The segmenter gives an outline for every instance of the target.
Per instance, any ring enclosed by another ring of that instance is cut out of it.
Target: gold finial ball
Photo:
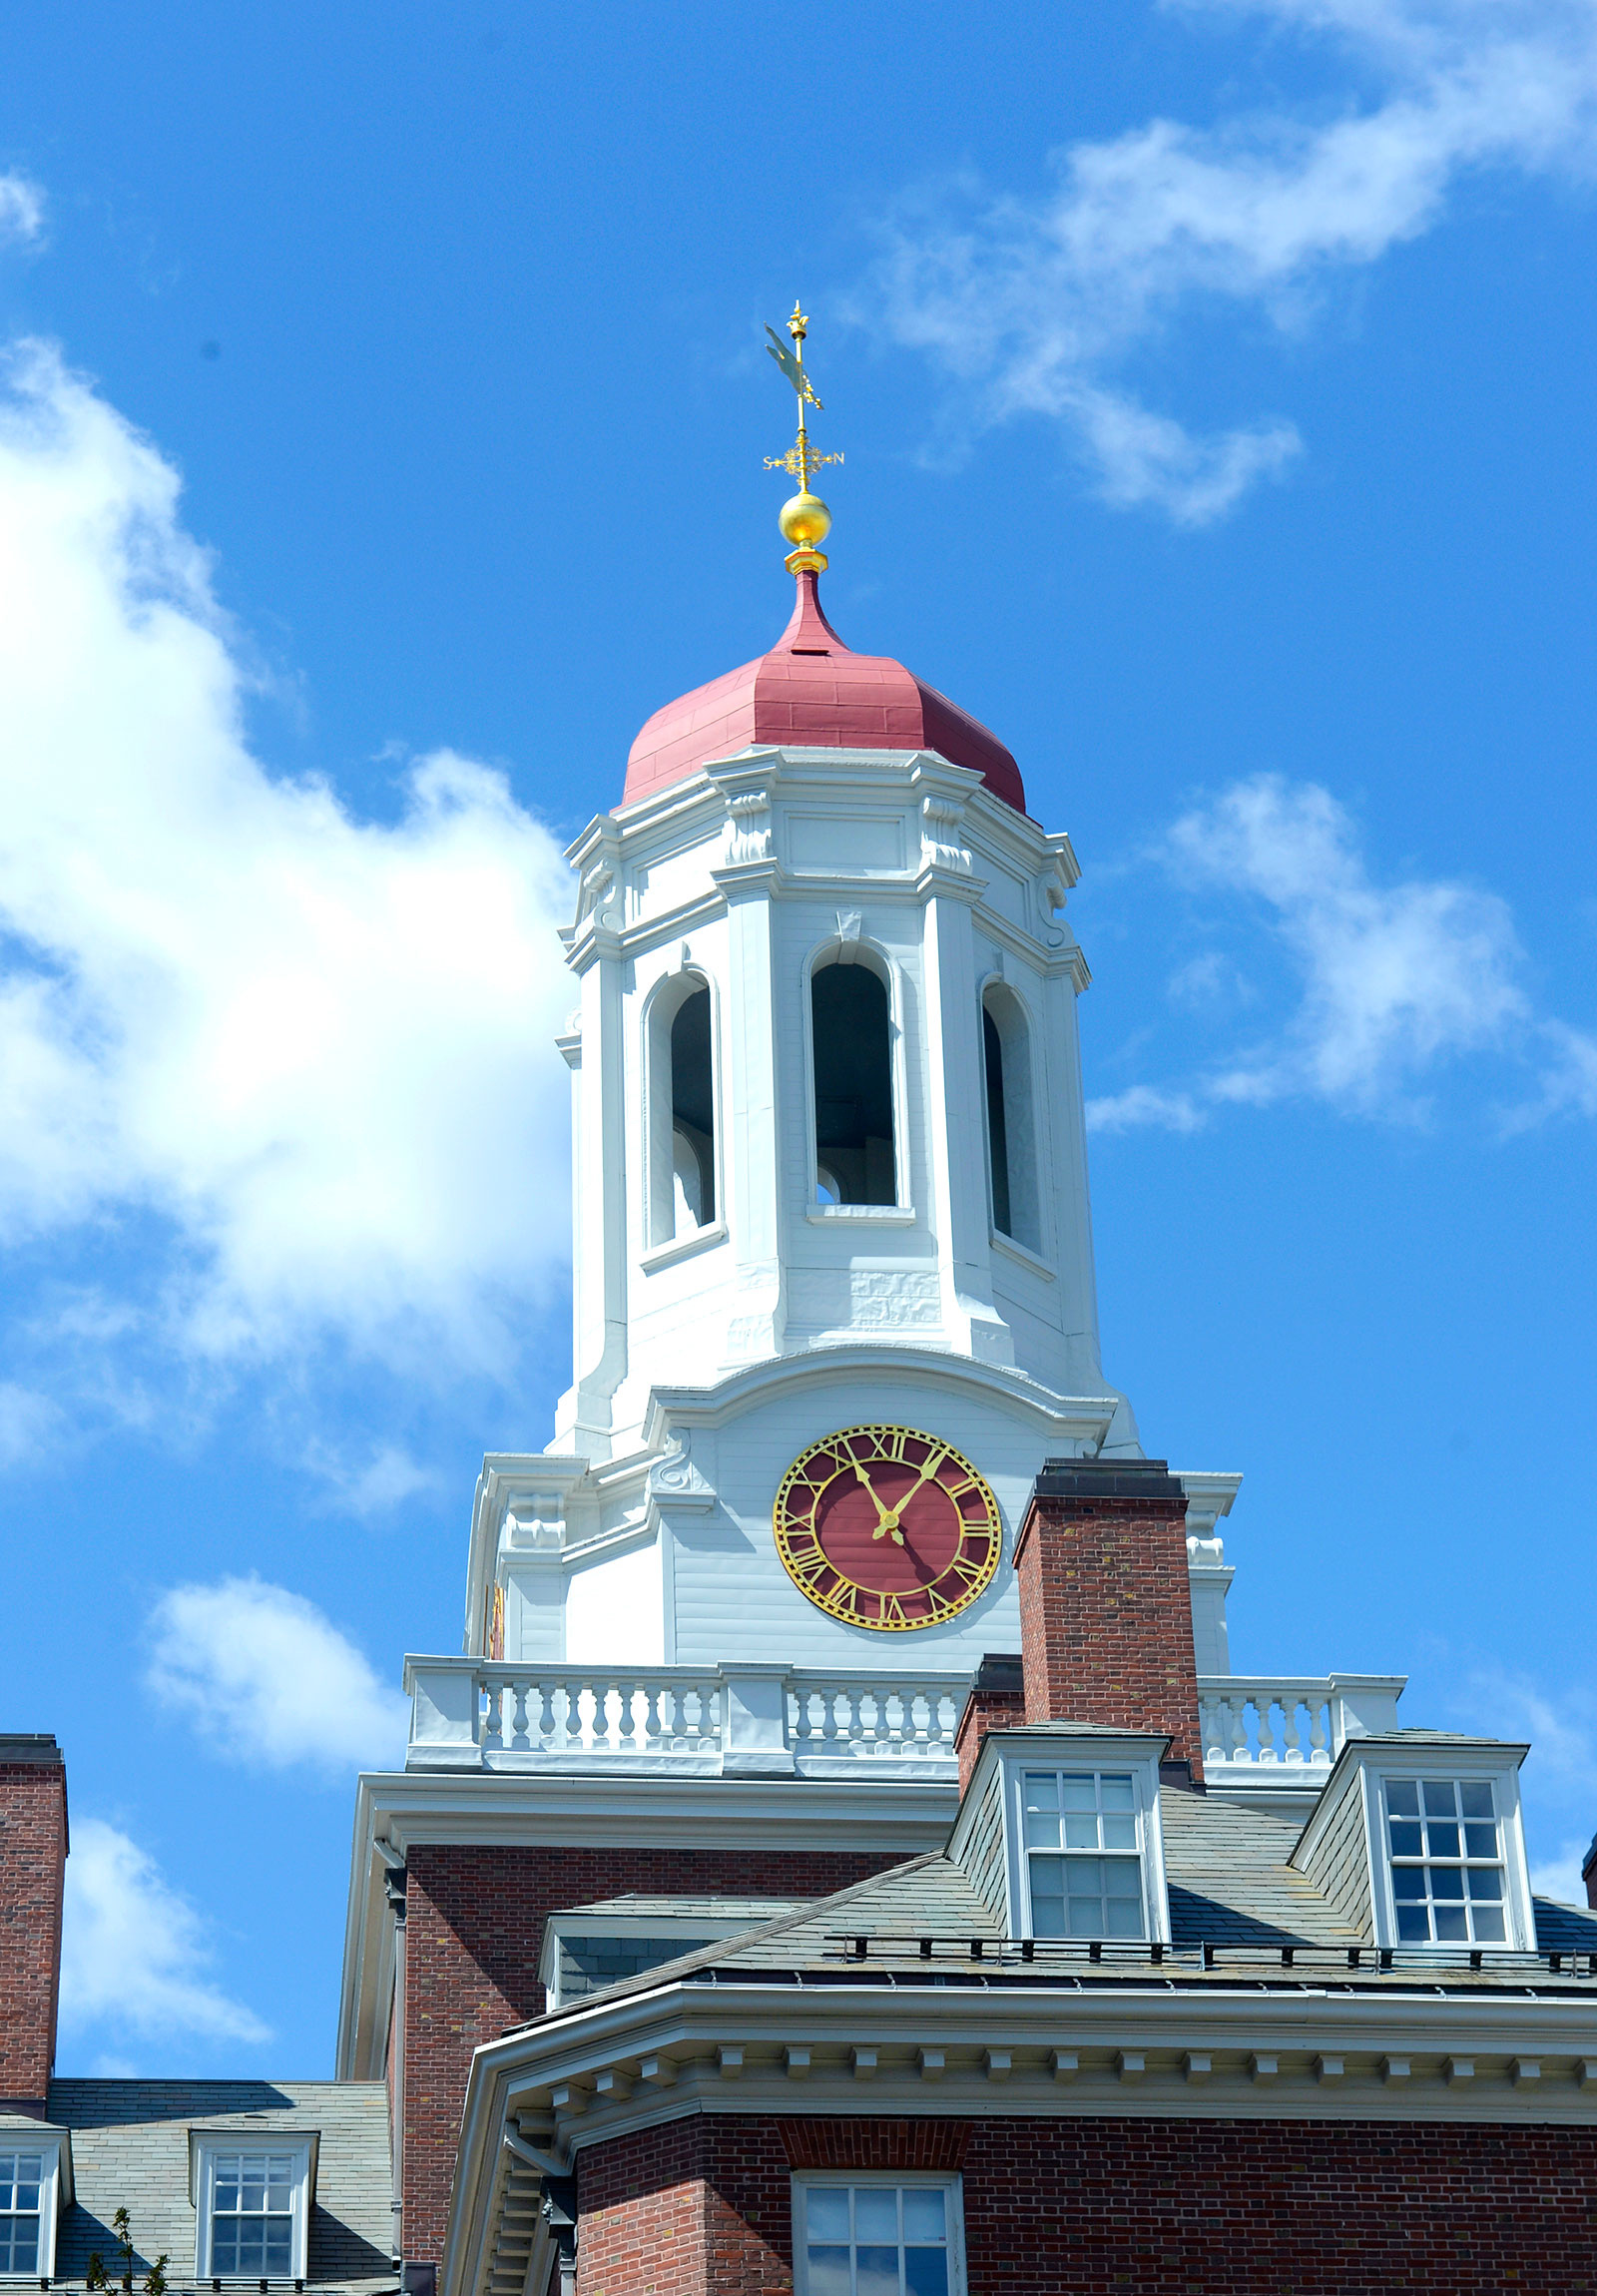
[[[830,511],[821,500],[805,490],[789,499],[779,512],[779,527],[785,539],[795,547],[812,547],[818,545],[829,532],[832,522]]]

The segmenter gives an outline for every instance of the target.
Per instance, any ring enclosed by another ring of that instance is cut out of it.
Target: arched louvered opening
[[[814,1091],[813,1111],[817,1196],[821,1203],[891,1205],[897,1200],[890,1013],[886,984],[869,963],[833,960],[817,967],[810,980]]]
[[[1033,1252],[1041,1252],[1041,1243],[1030,1030],[1023,1008],[1012,992],[997,984],[984,992],[982,1012],[985,1105],[992,1228]]]
[[[684,974],[658,993],[651,1009],[649,1105],[649,1244],[659,1246],[715,1224],[717,1214],[715,1085],[711,991],[696,975]]]

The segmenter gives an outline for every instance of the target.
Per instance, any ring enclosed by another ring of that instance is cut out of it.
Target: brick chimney
[[[64,1874],[68,1845],[65,1767],[52,1735],[0,1735],[0,2109],[44,2118],[55,2050],[62,1933]]]
[[[988,1654],[982,1660],[960,1716],[955,1738],[961,1798],[968,1788],[982,1740],[989,1730],[1026,1721],[1026,1706],[1021,1656]]]
[[[1201,1783],[1201,1745],[1185,1526],[1186,1494],[1163,1460],[1046,1460],[1023,1521],[1015,1554],[1021,1621],[1026,1722],[1065,1720],[1170,1734],[1167,1781]]]

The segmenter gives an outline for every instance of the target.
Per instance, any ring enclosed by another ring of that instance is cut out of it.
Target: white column
[[[932,1201],[922,1212],[937,1242],[943,1326],[952,1345],[985,1362],[1008,1366],[1015,1361],[1012,1333],[993,1303],[988,1195],[984,1142],[985,1090],[971,905],[979,886],[938,869],[923,872],[922,884],[931,886],[923,908],[924,1045],[917,1065],[922,1081],[921,1119]]]
[[[768,813],[747,802],[764,794],[755,786],[740,791],[745,809],[737,823],[732,851],[751,856],[712,872],[728,901],[726,1079],[723,1089],[726,1135],[727,1222],[735,1267],[734,1296],[726,1331],[725,1356],[729,1366],[780,1354],[785,1335],[785,1281],[779,1194],[778,1017],[774,967],[773,864],[769,859]]]

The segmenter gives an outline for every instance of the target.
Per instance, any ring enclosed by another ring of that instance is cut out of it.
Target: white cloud
[[[43,234],[44,203],[42,191],[33,182],[15,171],[0,174],[0,244],[10,241],[25,246],[37,245]]]
[[[1090,1129],[1109,1132],[1148,1127],[1184,1132],[1196,1131],[1206,1120],[1206,1114],[1189,1093],[1164,1091],[1139,1084],[1113,1095],[1094,1098],[1086,1102],[1086,1119]]]
[[[242,725],[251,678],[211,589],[209,561],[179,521],[177,472],[47,346],[14,348],[0,376],[0,1237],[12,1242],[154,1216],[167,1248],[138,1304],[140,1320],[190,1355],[302,1361],[305,1348],[328,1337],[394,1363],[503,1367],[507,1332],[567,1252],[566,1078],[551,1043],[570,1001],[555,928],[569,913],[568,874],[553,837],[514,801],[503,775],[444,751],[404,773],[397,821],[357,819],[324,781],[272,779],[248,751]]]
[[[205,1975],[210,1959],[201,1919],[190,1904],[170,1888],[150,1856],[122,1831],[99,1819],[74,1818],[67,1870],[61,1984],[61,2017],[67,2032],[98,2024],[164,2039],[180,2033],[221,2041],[255,2042],[269,2038],[269,2029],[251,2009],[222,1993]]]
[[[1301,977],[1303,999],[1285,1042],[1255,1052],[1207,1081],[1213,1099],[1262,1103],[1303,1092],[1354,1110],[1389,1112],[1401,1106],[1406,1083],[1441,1058],[1495,1044],[1529,1009],[1512,973],[1518,952],[1509,909],[1497,896],[1455,881],[1415,879],[1384,887],[1371,881],[1352,821],[1327,790],[1263,776],[1230,787],[1216,800],[1181,817],[1170,834],[1166,858],[1187,884],[1250,894],[1263,902]]]
[[[254,1576],[176,1587],[163,1596],[153,1615],[147,1684],[162,1703],[189,1716],[232,1757],[278,1770],[302,1763],[333,1771],[359,1766],[390,1767],[402,1761],[407,1727],[406,1701],[379,1682],[367,1659],[312,1602]]]
[[[1263,1106],[1289,1099],[1313,1099],[1349,1115],[1411,1120],[1427,1112],[1418,1084],[1465,1056],[1489,1054],[1540,1073],[1536,1090],[1498,1119],[1502,1130],[1520,1130],[1559,1114],[1597,1115],[1597,1038],[1535,1012],[1517,977],[1520,954],[1509,906],[1490,891],[1457,880],[1415,877],[1384,885],[1370,872],[1353,819],[1325,788],[1262,775],[1234,785],[1180,817],[1154,854],[1186,888],[1201,896],[1211,931],[1218,915],[1239,924],[1246,909],[1260,921],[1290,977],[1291,1009],[1273,1032],[1218,1059],[1205,1072],[1173,1084],[1139,1084],[1087,1103],[1088,1122],[1100,1132],[1149,1127],[1192,1133],[1223,1105]],[[1256,966],[1246,978],[1226,951],[1212,948],[1184,961],[1167,984],[1172,1003],[1190,1008],[1256,1002]]]
[[[330,1485],[337,1508],[361,1518],[376,1516],[435,1486],[436,1475],[413,1459],[400,1444],[379,1444],[360,1464],[325,1442],[314,1440],[307,1448],[305,1463]]]
[[[48,1396],[11,1382],[0,1382],[0,1466],[11,1466],[42,1455],[61,1421],[60,1410]]]
[[[1062,422],[1107,501],[1157,504],[1180,523],[1199,524],[1226,511],[1257,478],[1279,474],[1300,446],[1293,423],[1272,415],[1204,436],[1145,406],[1113,379],[1117,365],[1155,339],[1183,309],[1208,301],[1256,309],[1282,328],[1300,329],[1324,284],[1434,228],[1464,174],[1494,167],[1588,179],[1597,161],[1597,17],[1584,0],[1190,0],[1189,17],[1257,17],[1336,48],[1345,77],[1309,116],[1244,111],[1207,130],[1160,118],[1107,142],[1074,144],[1056,157],[1057,190],[1032,205],[963,184],[937,212],[900,213],[870,292],[872,320],[984,390],[989,419],[1039,413]],[[1366,103],[1352,92],[1374,82],[1379,93]]]

